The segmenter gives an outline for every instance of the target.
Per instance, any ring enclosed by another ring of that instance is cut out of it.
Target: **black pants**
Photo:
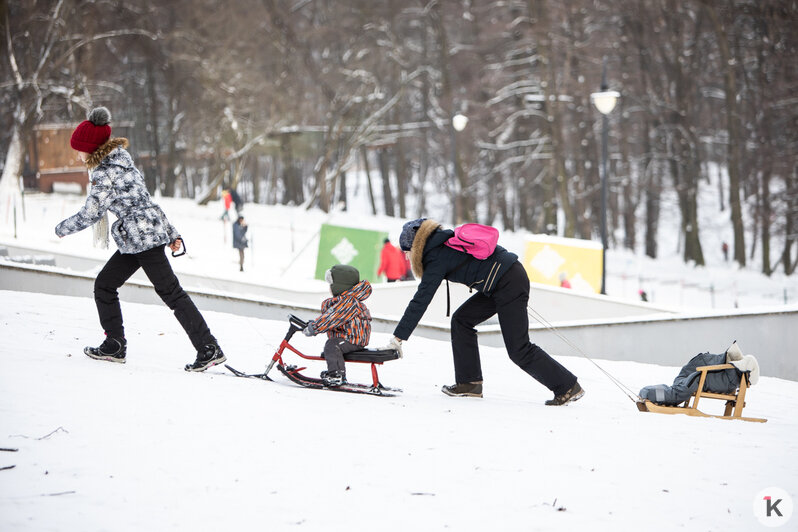
[[[94,288],[94,296],[101,324],[107,336],[120,338],[124,336],[123,319],[117,290],[141,267],[154,287],[156,292],[172,311],[198,351],[205,345],[216,342],[200,312],[181,286],[173,271],[164,251],[164,245],[136,254],[122,254],[118,251],[110,258],[96,278]]]
[[[538,346],[530,342],[528,332],[529,324],[527,307],[529,296],[529,282],[526,272],[520,262],[516,262],[501,278],[492,294],[488,296],[480,292],[471,297],[458,308],[452,316],[451,331],[456,383],[482,381],[482,374],[477,337],[477,332],[474,327],[497,314],[505,346],[511,360],[527,373],[556,394],[563,394],[574,385],[577,378]]]
[[[333,337],[328,339],[325,344],[323,352],[327,365],[329,371],[340,371],[345,375],[345,366],[344,355],[351,352],[363,349],[363,347],[353,344],[341,338]]]

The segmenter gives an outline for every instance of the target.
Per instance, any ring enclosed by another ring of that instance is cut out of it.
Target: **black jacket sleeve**
[[[425,268],[422,278],[415,294],[406,309],[394,332],[395,336],[405,341],[410,336],[425,312],[447,272],[446,266],[440,258],[433,255],[425,264]]]

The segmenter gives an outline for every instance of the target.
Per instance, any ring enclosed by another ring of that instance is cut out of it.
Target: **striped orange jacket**
[[[371,313],[363,302],[372,294],[372,288],[368,280],[363,280],[352,288],[335,297],[326,299],[321,306],[322,315],[310,322],[315,333],[327,332],[328,338],[341,338],[353,344],[364,347],[369,343],[371,330]]]

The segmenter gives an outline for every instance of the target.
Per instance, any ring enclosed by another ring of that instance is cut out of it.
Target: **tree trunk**
[[[644,157],[642,164],[643,168],[642,170],[646,175],[644,196],[645,200],[645,255],[652,258],[657,258],[658,248],[658,240],[657,236],[659,213],[660,209],[659,204],[660,200],[661,188],[659,172],[650,168],[652,163],[648,155]],[[645,153],[650,153],[650,144],[648,134],[648,124],[646,124],[644,136]]]
[[[22,196],[19,186],[19,178],[22,165],[22,144],[20,127],[15,119],[12,123],[12,132],[0,182],[0,223],[9,225],[15,222],[12,218],[14,207],[21,203]]]
[[[280,135],[280,148],[283,179],[285,191],[282,204],[295,205],[301,205],[304,201],[304,194],[302,186],[302,182],[293,156],[292,143],[292,133],[288,133]]]
[[[389,156],[386,148],[380,148],[378,151],[378,158],[382,181],[383,199],[386,216],[394,216],[394,210],[393,197],[390,180],[390,171]]]
[[[160,174],[160,141],[158,131],[158,106],[155,81],[152,62],[147,61],[146,66],[149,107],[150,112],[148,117],[151,129],[151,148],[149,171],[145,175],[145,181],[148,189],[151,194],[157,189],[161,192],[160,187],[161,183]]]
[[[368,193],[373,215],[377,215],[377,211],[373,188],[370,173],[370,168],[368,160],[368,155],[367,148],[364,144],[361,147],[361,153],[367,186]]]
[[[341,204],[343,212],[348,210],[348,201],[347,178],[347,171],[342,171],[338,179],[339,184],[338,189],[339,192],[337,204]]]
[[[684,248],[683,257],[685,262],[694,261],[696,265],[703,266],[705,263],[699,237],[697,193],[697,181],[694,174],[698,171],[694,164],[686,165],[673,162],[674,172],[678,175],[677,184],[677,189],[682,217],[682,230],[684,237]]]
[[[557,234],[557,202],[556,195],[559,194],[560,202],[560,207],[563,211],[566,225],[564,229],[565,236],[574,237],[576,223],[568,189],[568,182],[565,164],[562,115],[557,98],[558,87],[553,45],[550,33],[551,29],[547,6],[547,2],[537,2],[537,10],[534,11],[532,1],[528,0],[528,7],[531,13],[537,12],[540,24],[543,30],[539,43],[539,50],[540,60],[544,66],[547,82],[543,89],[545,101],[544,108],[548,116],[547,124],[548,128],[548,134],[551,144],[551,156],[550,167],[544,187],[544,218],[545,232],[551,234]]]
[[[397,192],[399,212],[399,218],[406,218],[406,194],[408,182],[407,160],[406,162],[402,139],[398,139],[395,148],[395,165],[397,188]]]
[[[726,122],[728,135],[727,152],[727,165],[729,177],[729,202],[731,209],[731,218],[734,234],[734,259],[743,267],[746,263],[744,232],[740,195],[740,185],[741,181],[740,168],[740,129],[738,123],[738,112],[735,65],[729,49],[727,32],[714,6],[706,2],[705,6],[711,18],[717,39],[719,50],[720,65],[724,76],[724,89],[726,109]]]

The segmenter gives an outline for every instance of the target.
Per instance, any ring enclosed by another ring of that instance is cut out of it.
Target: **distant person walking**
[[[228,191],[233,203],[234,203],[237,215],[240,216],[244,213],[243,212],[244,205],[243,201],[238,193],[235,188],[229,187]]]
[[[554,393],[554,398],[546,401],[546,405],[562,405],[580,399],[585,394],[575,376],[538,346],[529,341],[528,303],[530,284],[526,272],[515,254],[498,245],[492,254],[483,260],[443,244],[455,235],[453,230],[445,230],[435,221],[422,218],[405,223],[399,241],[402,250],[409,253],[414,273],[421,279],[416,292],[395,329],[391,345],[399,349],[402,341],[407,339],[416,327],[442,281],[446,280],[463,284],[477,292],[454,312],[451,322],[451,335],[456,384],[442,387],[443,393],[452,396],[481,397],[483,377],[481,367],[476,326],[497,314],[505,346],[511,360],[527,373]]]
[[[237,219],[233,224],[233,247],[237,249],[239,253],[239,260],[240,272],[244,271],[243,267],[244,263],[245,254],[244,250],[248,247],[248,240],[247,235],[248,227],[243,216],[239,215]]]
[[[724,261],[728,263],[728,254],[729,248],[728,243],[724,241],[722,244],[722,252],[724,257]]]
[[[224,211],[220,219],[224,221],[228,221],[230,219],[229,210],[233,202],[232,197],[228,189],[223,189],[222,194],[222,199]]]
[[[70,145],[90,170],[91,189],[85,204],[78,213],[60,222],[54,229],[59,238],[78,232],[93,225],[105,217],[107,211],[114,213],[117,219],[111,228],[111,233],[118,248],[98,274],[94,284],[94,297],[100,319],[106,338],[99,347],[85,347],[84,353],[94,359],[123,363],[126,359],[126,342],[118,290],[138,269],[142,268],[158,294],[171,310],[189,337],[197,352],[196,361],[185,366],[186,371],[202,371],[211,366],[225,362],[226,358],[199,311],[179,283],[164,252],[166,245],[175,253],[185,246],[180,235],[168,220],[162,209],[151,200],[143,178],[127,151],[128,141],[123,138],[111,138],[110,113],[104,106],[91,110],[87,120],[78,125],[71,136]]]
[[[377,273],[378,276],[385,275],[387,282],[391,283],[401,279],[406,274],[406,266],[404,254],[391,244],[390,240],[386,238],[380,256],[380,264]]]

